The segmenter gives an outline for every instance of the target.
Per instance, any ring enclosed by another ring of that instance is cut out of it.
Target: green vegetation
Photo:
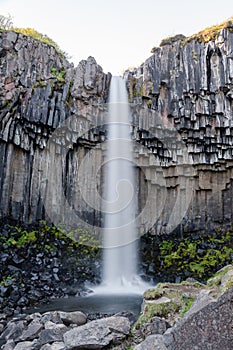
[[[173,44],[175,42],[179,41],[183,41],[187,38],[185,36],[181,34],[176,34],[178,35],[168,37],[162,40],[160,44],[160,47],[167,45]]]
[[[193,40],[197,41],[198,42],[207,42],[213,40],[217,38],[221,30],[224,29],[224,28],[230,30],[228,31],[233,31],[233,15],[232,17],[220,24],[205,28],[205,29],[185,39],[183,43],[185,44]]]
[[[56,239],[62,241],[69,247],[78,247],[83,254],[90,254],[97,251],[99,249],[100,243],[97,239],[94,233],[91,233],[83,229],[68,229],[60,227],[48,225],[45,221],[41,220],[38,227],[32,227],[31,229],[19,226],[9,226],[9,233],[7,237],[3,234],[0,234],[0,245],[6,246],[10,249],[14,247],[19,248],[17,249],[24,248],[31,246],[40,248],[42,247],[46,250],[56,249],[57,248],[51,244]]]
[[[183,304],[184,304],[180,314],[180,317],[184,317],[184,316],[186,313],[191,307],[192,306],[195,299],[193,296],[188,297],[182,296]]]
[[[41,42],[53,47],[58,53],[64,55],[62,56],[67,57],[67,54],[63,51],[60,48],[56,42],[55,42],[50,38],[48,36],[41,33],[32,28],[19,28],[11,27],[10,30],[12,30],[17,33],[19,33],[32,38],[37,41]]]
[[[77,271],[81,271],[79,279],[85,281],[92,274],[91,265],[100,258],[100,243],[96,237],[95,233],[89,232],[83,229],[59,227],[47,224],[45,221],[41,221],[35,226],[25,227],[17,225],[13,226],[7,225],[7,229],[5,228],[0,233],[0,246],[2,247],[2,251],[8,252],[12,255],[25,257],[23,264],[30,265],[30,256],[35,256],[41,253],[47,257],[53,258],[55,256],[60,256],[61,264],[69,262],[66,267],[67,272],[70,276],[74,276]],[[7,286],[10,284],[19,284],[21,280],[17,274],[13,276],[17,279],[11,282],[10,277],[11,272],[8,268],[8,265],[3,265],[4,267],[0,273],[0,285]],[[61,251],[65,253],[61,257],[60,254]],[[84,266],[84,260],[85,262],[85,269]]]
[[[221,30],[225,28],[232,32],[233,32],[233,15],[232,17],[222,23],[218,25],[214,25],[210,27],[208,27],[201,31],[191,36],[186,38],[184,35],[180,34],[173,36],[168,37],[162,40],[160,44],[160,47],[173,44],[174,42],[181,41],[183,45],[184,45],[193,40],[197,42],[208,42],[217,38]],[[155,47],[150,51],[153,53],[157,51],[158,49],[159,48]],[[197,56],[195,52],[194,54],[194,58],[197,62]]]
[[[148,289],[143,296],[144,299],[143,310],[133,329],[133,333],[137,336],[139,331],[143,334],[144,325],[151,322],[151,319],[155,316],[161,317],[167,320],[172,325],[177,318],[185,316],[192,306],[200,292],[200,291],[207,290],[214,298],[218,297],[230,287],[233,286],[233,265],[225,267],[216,273],[214,277],[207,281],[207,286],[198,282],[189,282],[185,281],[181,283],[158,283],[155,288]]]
[[[54,67],[51,68],[51,73],[59,82],[63,83],[65,82],[66,72],[65,70],[61,70]]]
[[[232,265],[230,265],[225,267],[216,273],[215,273],[213,277],[210,278],[207,282],[208,287],[213,287],[217,286],[217,287],[221,285],[222,278],[230,271],[232,271]],[[233,275],[232,273],[232,278],[228,278],[230,279],[228,280],[230,285],[226,287],[228,287],[228,289],[231,285],[231,281],[233,284]]]
[[[25,36],[30,37],[39,42],[41,42],[53,47],[56,51],[58,53],[62,55],[66,58],[69,58],[66,56],[68,56],[65,52],[61,50],[57,43],[55,42],[50,38],[46,35],[39,32],[32,28],[22,28],[14,27],[13,25],[12,18],[10,15],[6,16],[0,15],[0,30],[5,31],[13,31],[17,33],[22,34]]]
[[[7,287],[15,282],[15,278],[14,278],[9,275],[5,277],[4,276],[0,283],[0,286]]]
[[[147,302],[144,307],[143,313],[136,322],[135,327],[138,330],[145,323],[146,323],[152,318],[156,316],[161,317],[167,317],[169,313],[170,314],[177,313],[180,309],[180,305],[173,301],[169,301],[171,302],[161,303],[157,304],[152,302]]]
[[[216,271],[220,268],[232,262],[233,254],[233,234],[231,230],[224,233],[216,233],[212,235],[204,235],[197,238],[185,238],[182,240],[171,241],[173,240],[165,240],[160,243],[159,247],[160,253],[159,252],[160,267],[166,272],[173,271],[178,275],[183,275],[190,276],[205,281]]]

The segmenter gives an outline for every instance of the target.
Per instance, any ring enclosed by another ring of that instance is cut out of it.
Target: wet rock
[[[59,311],[61,312],[58,312],[61,319],[63,323],[67,326],[72,325],[70,324],[75,324],[79,326],[85,324],[87,321],[87,317],[84,313],[79,311],[71,312],[65,312]]]
[[[130,324],[128,318],[113,316],[111,317],[89,322],[85,325],[77,327],[69,331],[64,334],[64,342],[67,350],[88,348],[91,349],[101,349],[111,343],[115,344],[121,341],[126,338],[129,333],[130,329]]]

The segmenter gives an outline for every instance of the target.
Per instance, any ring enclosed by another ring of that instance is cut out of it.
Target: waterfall
[[[111,81],[109,102],[108,121],[108,140],[106,144],[106,150],[104,170],[104,197],[102,206],[104,214],[104,234],[103,245],[104,249],[103,260],[103,284],[97,289],[101,292],[114,293],[141,293],[147,286],[139,279],[137,268],[138,260],[137,247],[138,233],[136,220],[137,212],[137,190],[135,184],[135,169],[133,155],[133,143],[130,136],[131,128],[130,112],[128,101],[128,96],[124,79],[120,77],[113,77]]]

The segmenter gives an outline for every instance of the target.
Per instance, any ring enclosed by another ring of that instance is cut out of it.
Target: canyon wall
[[[165,41],[161,47],[153,49],[153,54],[139,68],[125,72],[131,105],[132,123],[132,136],[135,147],[135,166],[137,170],[138,206],[138,224],[141,235],[149,231],[154,234],[168,234],[176,230],[181,233],[195,231],[211,231],[231,224],[233,207],[233,105],[233,27],[231,22],[211,38],[194,37],[187,39],[181,36]],[[0,171],[0,219],[8,218],[27,223],[45,219],[58,224],[70,224],[97,228],[102,226],[101,201],[103,178],[102,169],[107,127],[106,107],[111,75],[105,74],[92,56],[75,68],[51,46],[18,33],[2,31],[0,35],[0,151],[1,164]]]
[[[102,120],[104,112],[104,105],[107,99],[111,75],[104,73],[93,57],[89,57],[86,61],[81,61],[76,68],[51,46],[19,33],[2,31],[0,35],[0,155],[1,162],[0,171],[0,219],[10,218],[20,222],[28,223],[43,219],[62,223],[65,215],[69,215],[66,209],[66,205],[78,212],[80,216],[91,222],[101,220],[101,216],[82,199],[77,182],[77,169],[87,151],[100,142],[105,132],[100,126],[97,131],[96,125]],[[96,148],[96,155],[93,166],[100,161],[101,155]]]
[[[137,158],[140,165],[141,205],[150,208],[144,216],[141,225],[143,231],[151,230],[152,233],[170,233],[176,229],[182,233],[196,230],[209,231],[223,226],[232,225],[233,215],[233,103],[233,23],[229,20],[217,32],[215,28],[189,38],[180,35],[163,40],[161,46],[152,50],[153,54],[138,68],[125,72],[130,100],[133,105],[132,110],[134,129],[134,140],[137,145]],[[146,204],[145,192],[149,197],[149,204]]]

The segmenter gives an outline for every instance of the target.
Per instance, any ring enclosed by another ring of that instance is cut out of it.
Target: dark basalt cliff
[[[99,132],[94,135],[90,129],[90,120],[95,119],[100,113],[100,106],[106,102],[111,76],[104,73],[93,57],[79,63],[78,67],[74,68],[67,60],[52,47],[29,37],[11,31],[0,33],[0,157],[1,161],[0,172],[0,217],[14,219],[18,221],[28,223],[46,217],[44,206],[45,196],[50,196],[55,212],[61,203],[55,199],[56,193],[61,187],[69,189],[74,187],[71,178],[75,178],[75,164],[85,153],[84,149],[95,145],[99,140],[101,136]],[[69,119],[70,136],[67,132],[56,137],[53,143],[53,160],[59,170],[55,172],[54,185],[53,183],[54,192],[48,194],[47,178],[48,168],[52,167],[52,161],[45,149],[48,141],[55,129],[64,124]],[[72,148],[79,143],[80,147],[74,159],[61,149],[72,141]],[[82,129],[87,131],[83,138],[78,140],[78,135],[82,134]],[[72,140],[67,138],[72,136]]]
[[[141,145],[138,149],[139,158],[145,157],[141,162],[144,173],[141,177],[142,187],[147,187],[156,205],[151,200],[152,212],[144,221],[145,226],[156,216],[157,220],[152,232],[169,233],[180,224],[181,231],[204,230],[211,230],[222,225],[232,224],[233,204],[232,200],[233,156],[233,23],[229,20],[218,33],[209,31],[209,39],[200,34],[186,39],[182,36],[177,36],[172,40],[164,40],[161,47],[152,49],[153,55],[144,62],[139,68],[125,72],[131,102],[135,105],[133,114],[134,124],[134,139]]]
[[[208,39],[196,36],[188,39],[178,35],[174,40],[164,41],[161,47],[153,49],[153,55],[137,69],[125,73],[132,107],[132,133],[135,146],[135,163],[138,171],[139,205],[139,224],[142,234],[149,231],[157,234],[170,233],[177,229],[183,232],[210,230],[232,223],[233,203],[233,104],[233,27],[231,22]],[[102,184],[101,166],[106,136],[105,104],[107,100],[111,75],[105,74],[92,57],[80,62],[76,69],[52,47],[16,32],[0,32],[0,39],[0,155],[1,159],[0,176],[0,217],[13,219],[26,223],[45,218],[57,223],[76,223],[80,219],[81,226],[86,222],[91,225],[101,226],[101,209],[99,197]]]

